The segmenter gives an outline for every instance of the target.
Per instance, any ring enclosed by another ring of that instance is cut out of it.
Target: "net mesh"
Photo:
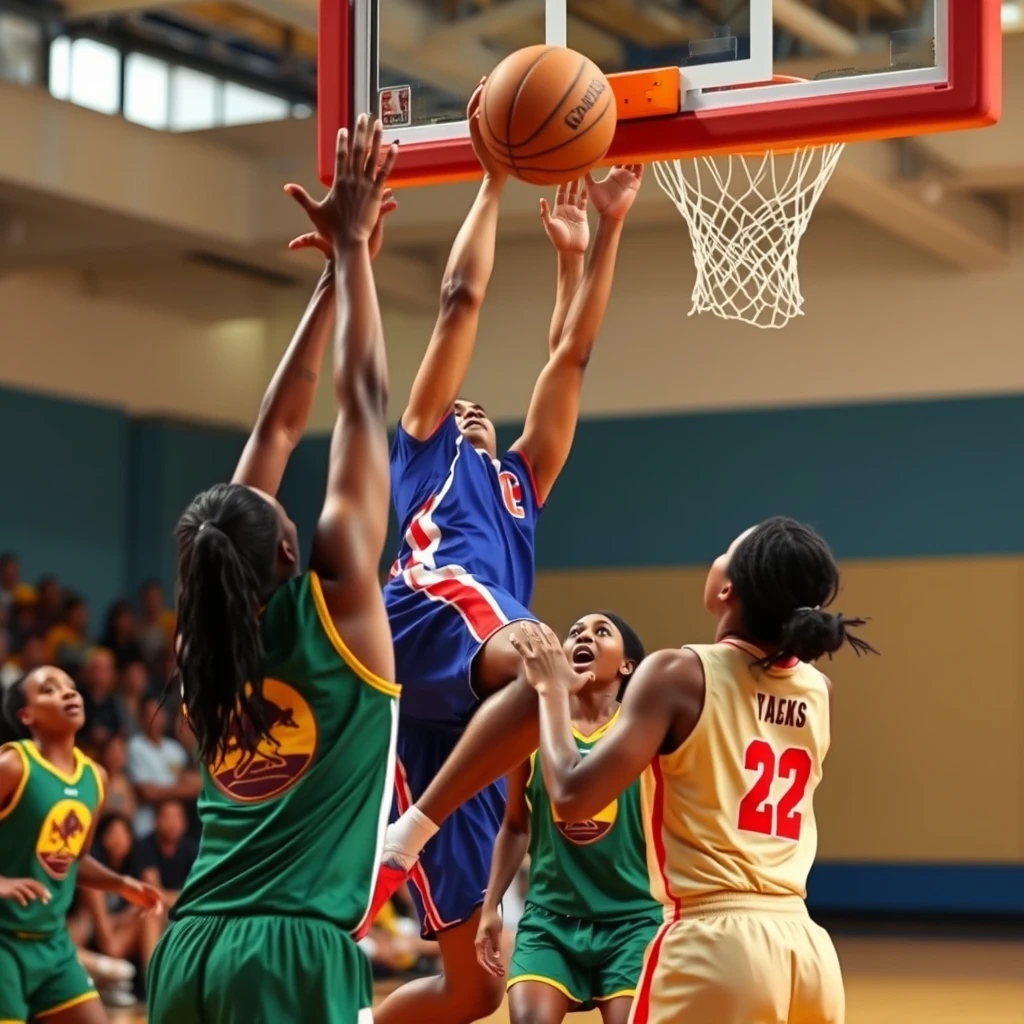
[[[696,274],[690,314],[710,312],[724,319],[737,320],[763,328],[780,328],[804,312],[798,265],[799,246],[814,209],[843,152],[843,143],[801,148],[786,154],[765,153],[752,156],[700,157],[689,161],[675,160],[654,164],[657,179],[687,222],[692,242]]]

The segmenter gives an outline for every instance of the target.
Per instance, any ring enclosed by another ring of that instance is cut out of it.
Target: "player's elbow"
[[[601,806],[596,804],[586,793],[578,792],[576,787],[571,784],[558,787],[555,792],[549,794],[550,802],[560,819],[569,823],[589,820],[601,810]]]
[[[485,288],[477,285],[462,275],[449,275],[442,281],[440,300],[441,316],[446,316],[479,310],[483,303]]]
[[[334,389],[339,405],[347,410],[356,411],[362,410],[371,415],[386,416],[389,397],[389,385],[386,367],[372,364],[360,369],[343,365],[339,366],[334,376]]]
[[[564,368],[582,374],[586,370],[591,358],[595,340],[594,336],[589,334],[567,333],[562,339],[554,354],[554,360]]]

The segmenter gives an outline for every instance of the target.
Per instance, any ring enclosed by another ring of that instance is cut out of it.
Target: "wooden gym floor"
[[[836,943],[842,960],[847,992],[848,1024],[1022,1024],[1024,1020],[1024,941],[929,940],[888,938],[838,937]],[[122,1024],[144,1024],[146,1018],[132,1015],[113,1017]],[[570,1017],[579,1024],[591,1024],[601,1019],[596,1013]],[[486,1024],[507,1024],[507,1013],[503,1007]]]

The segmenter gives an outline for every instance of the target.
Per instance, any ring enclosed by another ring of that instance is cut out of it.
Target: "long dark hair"
[[[229,738],[234,736],[243,748],[251,749],[269,736],[269,719],[263,699],[264,654],[258,614],[276,585],[276,554],[281,535],[280,520],[271,505],[247,487],[235,484],[219,484],[198,495],[181,516],[175,531],[178,553],[178,646],[176,660],[184,707],[197,742],[200,758],[213,763],[225,757]]]
[[[27,703],[26,683],[30,673],[26,673],[11,684],[3,695],[2,710],[0,717],[0,744],[31,738],[30,730],[20,719],[20,713]]]
[[[849,632],[850,627],[863,626],[866,620],[823,611],[838,595],[840,578],[838,566],[825,540],[809,526],[790,518],[774,516],[755,527],[737,546],[730,559],[727,574],[741,603],[744,629],[750,639],[763,646],[777,648],[777,652],[765,659],[765,665],[792,658],[809,663],[837,651],[848,642],[858,654],[875,651],[869,644]]]

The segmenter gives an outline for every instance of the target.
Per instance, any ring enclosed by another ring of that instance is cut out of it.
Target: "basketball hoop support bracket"
[[[607,75],[616,99],[618,122],[662,116],[672,116],[678,113],[681,103],[682,75],[679,67],[665,67],[657,69],[625,72]]]

